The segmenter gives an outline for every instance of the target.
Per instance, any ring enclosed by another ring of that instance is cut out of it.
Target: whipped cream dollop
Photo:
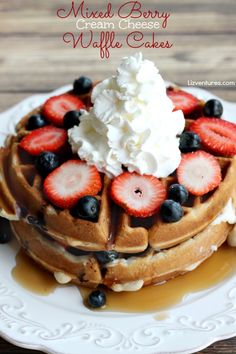
[[[135,171],[141,174],[147,174],[159,177],[165,177],[172,173],[179,165],[181,158],[178,135],[184,130],[184,116],[182,111],[173,111],[174,107],[172,101],[167,97],[165,84],[153,62],[143,59],[142,53],[137,53],[131,56],[123,58],[115,76],[106,79],[94,87],[91,98],[93,105],[89,112],[84,111],[80,119],[80,124],[70,129],[68,133],[73,152],[78,154],[81,159],[86,160],[88,164],[95,165],[99,171],[113,177],[121,174],[123,165],[131,172]]]

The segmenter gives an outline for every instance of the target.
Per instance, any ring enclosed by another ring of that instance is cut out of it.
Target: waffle
[[[109,199],[109,187],[111,182],[108,177],[103,176],[103,188],[97,197],[101,205],[97,223],[76,218],[71,215],[70,210],[61,210],[55,207],[44,198],[42,187],[43,180],[35,168],[33,159],[18,146],[21,138],[29,133],[26,128],[26,122],[31,115],[41,111],[40,106],[21,120],[17,127],[17,135],[7,139],[6,147],[0,150],[0,215],[10,220],[13,232],[26,252],[37,262],[52,272],[59,272],[67,275],[72,282],[90,287],[95,287],[102,283],[116,291],[127,290],[136,290],[142,286],[164,281],[193,269],[212,254],[226,239],[233,226],[225,222],[213,226],[212,221],[218,216],[231,197],[236,207],[234,177],[236,173],[236,158],[216,157],[221,167],[222,173],[222,182],[216,190],[200,197],[191,196],[188,201],[183,207],[184,215],[180,221],[173,223],[166,223],[161,220],[158,214],[145,219],[129,216]],[[118,259],[104,265],[99,264],[96,255],[96,251],[115,250],[119,253]],[[176,181],[177,176],[173,175],[161,180],[168,186]],[[90,106],[90,97],[86,94],[82,99]],[[192,121],[188,119],[186,123],[186,129]]]
[[[102,283],[115,291],[130,290],[137,290],[143,286],[165,281],[194,269],[212,254],[226,239],[233,226],[227,223],[223,223],[216,225],[211,225],[201,232],[192,238],[174,247],[157,252],[149,247],[145,253],[137,254],[127,258],[127,254],[121,255],[119,259],[107,264],[106,267],[101,267],[97,261],[95,252],[91,252],[78,256],[71,255],[64,247],[39,231],[39,230],[24,221],[12,221],[11,225],[13,232],[25,251],[30,256],[38,263],[47,269],[52,272],[61,272],[69,277],[73,283],[89,287],[96,287]]]

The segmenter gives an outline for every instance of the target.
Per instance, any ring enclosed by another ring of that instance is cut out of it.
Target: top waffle
[[[142,252],[150,246],[155,250],[166,249],[189,239],[203,230],[219,215],[234,191],[234,178],[236,171],[236,158],[232,156],[226,156],[211,152],[216,157],[221,170],[222,180],[218,187],[208,193],[198,196],[191,194],[188,199],[183,205],[183,216],[178,222],[168,223],[162,220],[159,211],[150,217],[142,218],[128,215],[126,211],[111,200],[109,192],[111,181],[107,176],[102,176],[103,184],[102,189],[96,197],[100,203],[100,209],[98,218],[96,222],[74,217],[69,209],[61,209],[52,204],[45,196],[43,189],[43,178],[38,172],[34,164],[34,158],[20,147],[20,140],[31,132],[27,128],[27,123],[30,116],[42,112],[42,107],[39,107],[21,120],[17,127],[17,135],[9,139],[6,148],[2,149],[0,154],[1,188],[1,215],[10,219],[23,219],[49,235],[63,245],[75,247],[87,251],[115,250],[119,252],[130,254]],[[186,130],[188,130],[191,123],[201,114],[200,104],[190,113],[186,112]],[[171,185],[179,182],[175,173],[161,181],[167,188]],[[78,96],[84,103],[87,108],[91,105],[90,94]],[[62,157],[65,161],[73,157],[68,149]],[[206,146],[201,146],[203,150],[210,151]],[[176,88],[175,92],[180,92]]]

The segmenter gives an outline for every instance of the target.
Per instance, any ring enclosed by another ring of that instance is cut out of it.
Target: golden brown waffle
[[[176,223],[165,223],[157,216],[144,219],[135,218],[128,215],[111,201],[109,197],[109,188],[110,180],[104,175],[103,190],[97,197],[101,204],[98,222],[92,222],[72,217],[70,210],[61,210],[55,207],[45,199],[42,189],[42,179],[35,169],[33,159],[19,147],[19,140],[29,132],[24,128],[30,115],[40,111],[40,107],[23,118],[17,127],[17,136],[9,138],[6,148],[0,150],[0,215],[10,220],[21,220],[12,222],[12,226],[18,240],[32,257],[39,263],[51,271],[61,271],[70,276],[74,282],[93,287],[101,283],[113,288],[115,284],[120,284],[138,281],[143,281],[144,285],[165,280],[189,270],[194,266],[210,256],[213,251],[212,246],[218,247],[226,238],[232,227],[225,222],[218,225],[209,225],[219,215],[231,196],[235,194],[236,157],[232,158],[216,157],[220,164],[222,172],[222,182],[216,190],[201,197],[190,197],[184,208],[184,217]],[[101,267],[96,259],[96,251],[115,250],[119,252],[119,258],[111,264]],[[74,247],[87,252],[85,256],[73,256],[66,251],[67,247]],[[174,175],[162,180],[167,186],[175,182],[176,178]],[[86,96],[82,98],[89,102],[90,98]],[[185,121],[187,126],[191,121]]]
[[[141,255],[136,255],[127,259],[122,257],[101,268],[94,253],[87,253],[86,255],[74,256],[68,253],[63,246],[42,234],[34,227],[28,224],[24,221],[12,221],[11,223],[13,232],[24,250],[38,263],[45,268],[52,272],[60,272],[70,277],[71,282],[88,287],[96,287],[102,284],[116,291],[122,291],[122,286],[127,287],[131,290],[131,285],[136,290],[142,286],[163,282],[178,275],[183,274],[194,269],[220,247],[225,240],[233,225],[226,223],[221,223],[217,225],[211,225],[201,232],[192,238],[174,247],[163,251],[157,252],[152,249],[148,249],[146,253]]]
[[[214,220],[215,218],[225,206],[235,188],[235,183],[234,178],[236,170],[236,158],[216,157],[221,167],[223,179],[219,187],[212,193],[210,193],[201,197],[197,196],[191,198],[191,203],[183,206],[184,212],[184,216],[179,222],[173,223],[164,223],[159,217],[156,222],[151,228],[149,232],[149,244],[155,249],[162,249],[171,247],[182,242],[195,235],[202,230]],[[164,183],[168,186],[174,183],[177,183],[177,178],[174,176],[165,179]]]

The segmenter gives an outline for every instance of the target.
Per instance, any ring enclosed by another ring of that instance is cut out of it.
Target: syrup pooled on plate
[[[157,311],[165,310],[181,302],[184,296],[188,294],[207,289],[218,284],[236,271],[236,249],[225,244],[216,252],[196,269],[183,275],[170,280],[163,284],[144,287],[138,291],[134,292],[114,292],[110,290],[105,290],[107,301],[105,308],[98,309],[101,311],[139,312]],[[80,291],[86,306],[86,300],[89,294],[93,290],[80,287]]]
[[[53,292],[55,288],[59,285],[54,278],[52,274],[45,270],[41,267],[35,262],[21,249],[16,256],[16,264],[12,271],[12,275],[15,281],[23,287],[28,290],[39,295],[47,295]]]
[[[115,292],[105,289],[107,299],[107,303],[105,307],[95,311],[143,312],[165,310],[181,302],[185,295],[206,289],[216,285],[228,277],[236,271],[236,249],[230,247],[225,244],[207,260],[194,270],[181,276],[175,278],[165,283],[158,285],[147,286],[136,292]],[[12,271],[13,278],[21,285],[28,290],[39,295],[48,295],[59,285],[54,279],[52,275],[40,267],[21,250],[16,257],[16,265]],[[88,294],[94,290],[82,287],[78,288],[86,306]]]

